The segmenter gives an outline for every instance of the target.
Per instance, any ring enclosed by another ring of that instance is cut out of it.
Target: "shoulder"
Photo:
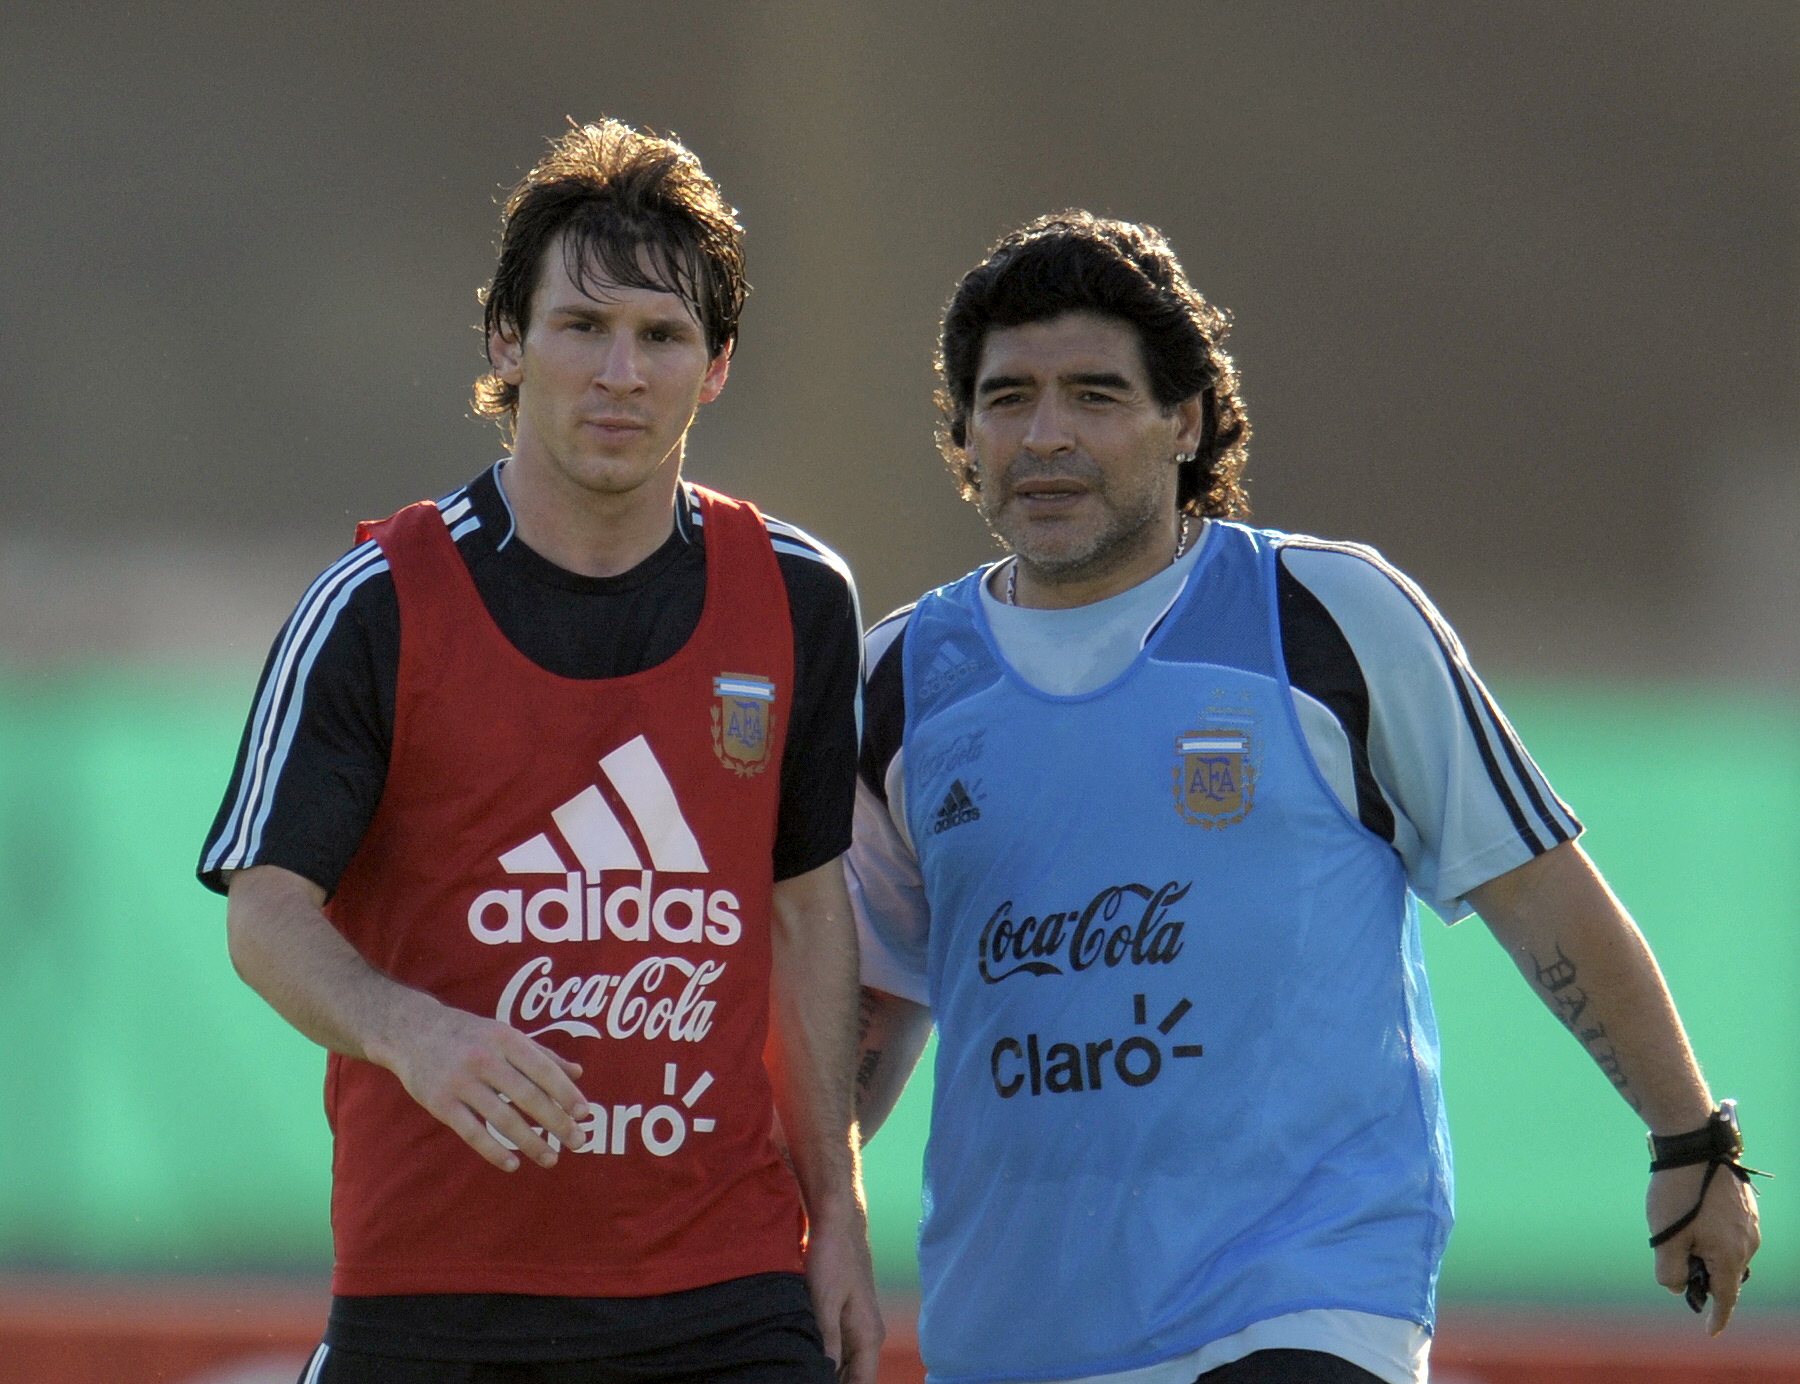
[[[1457,636],[1417,583],[1370,546],[1303,535],[1281,535],[1276,545],[1281,572],[1299,585],[1322,606],[1362,660],[1375,659],[1380,661],[1432,652],[1457,663],[1464,658]]]
[[[783,578],[797,627],[819,618],[834,619],[849,614],[860,630],[860,614],[854,579],[848,563],[828,545],[798,526],[763,512],[761,518]],[[682,486],[677,513],[678,525],[704,542],[704,512],[695,502],[691,487]]]
[[[778,559],[790,559],[801,571],[829,573],[836,582],[847,588],[854,588],[853,576],[847,562],[831,548],[803,529],[777,517],[763,514],[763,524]]]
[[[764,515],[764,524],[781,571],[798,626],[810,617],[836,621],[848,618],[855,629],[861,630],[860,604],[851,569],[840,555],[805,530],[772,516]]]
[[[377,614],[395,606],[395,590],[387,557],[373,539],[361,541],[322,571],[301,596],[276,645],[277,658],[287,649],[305,647],[327,637],[349,612],[350,618]]]
[[[872,681],[877,668],[890,668],[893,676],[898,677],[900,654],[904,633],[917,606],[915,601],[893,611],[871,627],[864,636],[864,651]]]
[[[383,646],[393,638],[399,622],[398,600],[387,555],[373,539],[363,539],[324,569],[304,592],[277,641],[270,671],[284,682],[304,678],[316,662],[317,653],[334,634],[354,626]],[[502,540],[511,516],[489,472],[476,480],[437,498],[433,503],[465,559],[473,560],[474,549],[490,550]]]

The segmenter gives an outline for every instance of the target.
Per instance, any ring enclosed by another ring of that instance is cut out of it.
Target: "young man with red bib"
[[[477,407],[511,425],[512,455],[458,491],[362,527],[357,546],[313,583],[271,651],[229,789],[199,865],[203,883],[229,892],[230,952],[241,975],[298,1029],[330,1050],[325,1097],[333,1132],[334,1303],[305,1384],[741,1380],[873,1380],[881,1336],[849,1129],[857,949],[841,872],[855,781],[859,624],[848,569],[809,536],[680,478],[685,436],[696,410],[723,389],[746,285],[736,216],[685,148],[609,121],[569,130],[509,198],[497,273],[484,296],[490,373],[476,384]]]

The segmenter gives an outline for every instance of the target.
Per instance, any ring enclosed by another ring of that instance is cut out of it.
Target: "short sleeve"
[[[202,851],[197,873],[202,884],[222,894],[227,872],[267,863],[285,868],[332,892],[372,821],[385,786],[398,666],[398,606],[387,563],[376,544],[366,541],[325,571],[309,588],[275,640],[257,688],[230,781]]]
[[[834,552],[797,527],[764,516],[786,587],[795,646],[795,687],[782,764],[782,783],[773,858],[775,880],[794,878],[843,855],[848,848],[861,716],[861,636],[857,597],[850,569]]]
[[[864,656],[869,672],[865,688],[863,746],[856,794],[853,843],[846,861],[847,882],[858,926],[864,984],[924,1004],[928,1003],[927,970],[929,911],[916,854],[904,831],[903,750],[904,694],[900,663],[908,607],[876,624],[865,639]]]
[[[1350,646],[1368,691],[1367,758],[1371,772],[1394,815],[1394,842],[1415,893],[1449,922],[1469,914],[1468,891],[1581,833],[1581,824],[1556,794],[1474,670],[1458,637],[1418,587],[1371,548],[1301,538],[1284,541],[1281,559],[1290,573],[1320,601]]]

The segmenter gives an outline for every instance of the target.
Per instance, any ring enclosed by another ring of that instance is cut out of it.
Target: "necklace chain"
[[[1016,588],[1019,560],[1016,555],[1009,561],[1005,590],[1006,604],[1016,606]],[[1180,519],[1178,539],[1170,565],[1179,560],[1186,552],[1189,539],[1189,515],[1183,514]]]

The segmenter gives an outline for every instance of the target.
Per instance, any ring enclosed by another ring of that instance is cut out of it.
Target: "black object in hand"
[[[1691,1310],[1697,1314],[1702,1312],[1710,1290],[1710,1280],[1708,1271],[1703,1260],[1699,1256],[1690,1255],[1687,1262],[1688,1271],[1685,1295],[1685,1299]]]

